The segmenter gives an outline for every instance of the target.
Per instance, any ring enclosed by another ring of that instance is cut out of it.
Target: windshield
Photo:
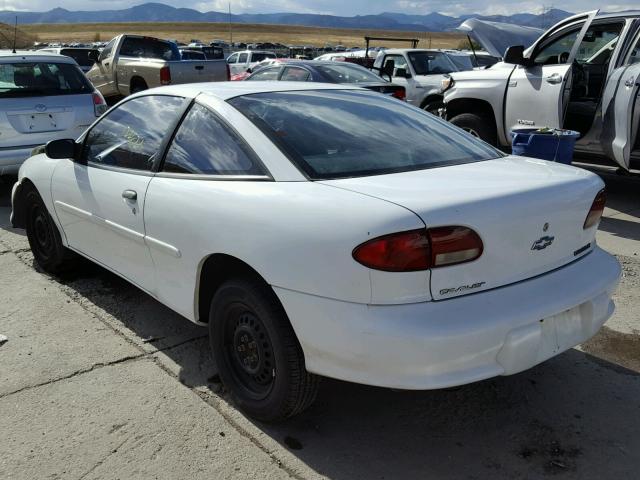
[[[90,67],[95,63],[88,58],[89,52],[93,49],[83,49],[75,48],[73,49],[64,49],[59,52],[63,55],[67,56],[73,59],[81,66]]]
[[[335,65],[319,65],[315,68],[331,81],[335,83],[361,83],[382,82],[383,80],[378,76],[365,69],[345,64],[339,64]]]
[[[471,56],[463,54],[449,54],[449,58],[455,65],[459,71],[466,71],[473,70],[474,66],[473,61]]]
[[[76,65],[69,64],[42,62],[30,63],[0,64],[0,97],[15,97],[75,94],[89,93],[93,92],[93,88]]]
[[[455,64],[442,52],[409,52],[408,55],[410,61],[417,75],[442,74],[447,74],[458,70]]]
[[[267,58],[276,58],[275,54],[271,53],[253,53],[252,56],[251,61],[254,62],[259,62]]]
[[[325,90],[320,91],[272,92],[237,97],[228,101],[255,124],[302,170],[312,179],[326,179],[373,175],[421,169],[487,160],[504,156],[499,151],[435,116],[401,102],[372,92],[356,90]]]

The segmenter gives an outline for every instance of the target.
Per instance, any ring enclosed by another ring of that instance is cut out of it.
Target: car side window
[[[116,39],[114,38],[106,45],[102,51],[99,56],[99,61],[102,61],[110,57],[115,43]]]
[[[218,116],[205,107],[195,103],[178,129],[165,158],[162,171],[172,173],[216,175],[266,175],[263,167],[242,139],[223,123]]]
[[[234,54],[229,57],[228,56],[227,63],[229,64],[233,64],[237,63],[238,54]]]
[[[247,79],[253,81],[262,81],[277,80],[280,68],[279,66],[277,67],[267,68],[261,69],[256,72]]]
[[[296,67],[285,67],[281,76],[279,80],[286,81],[308,81],[310,76],[310,72],[302,68]]]
[[[83,160],[90,165],[101,165],[145,171],[150,171],[156,158],[163,140],[172,124],[177,120],[182,112],[184,99],[180,97],[164,96],[157,95],[138,97],[126,102],[112,110],[97,123],[89,132],[86,138],[83,151]]]
[[[243,53],[239,55],[238,63],[247,63],[248,59],[248,55],[247,53]]]
[[[635,39],[633,47],[630,50],[627,58],[626,65],[632,65],[640,62],[640,35]]]
[[[533,61],[536,65],[555,65],[567,63],[572,49],[579,35],[582,24],[572,28],[570,31],[562,33],[548,40],[535,54]]]
[[[393,74],[392,72],[391,76],[397,76],[397,69],[403,69],[408,70],[407,65],[407,61],[403,55],[387,55],[384,60],[384,64],[383,71],[385,73],[389,71],[391,64],[392,60],[394,64]]]

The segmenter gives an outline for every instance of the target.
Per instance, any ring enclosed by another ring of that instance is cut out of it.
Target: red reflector
[[[431,263],[433,267],[438,267],[462,263],[472,261],[480,257],[483,251],[483,245],[482,241],[476,232],[466,227],[458,226],[447,226],[429,229],[429,234],[431,241]]]
[[[476,232],[466,227],[460,226],[447,226],[428,229],[422,229],[381,236],[360,245],[353,252],[353,258],[364,266],[377,270],[392,272],[406,272],[423,270],[473,261],[481,256],[483,251],[483,245],[482,241]]]
[[[401,88],[397,88],[392,94],[393,97],[401,100],[405,100],[406,98],[406,91],[404,87],[399,87]]]
[[[597,225],[600,220],[604,210],[606,202],[606,192],[603,188],[596,196],[589,212],[585,220],[583,227],[585,229],[587,229]]]
[[[364,243],[354,249],[353,258],[364,266],[378,270],[393,272],[403,272],[424,270],[429,268],[430,252],[428,235],[426,229],[418,229],[379,237]]]
[[[171,83],[171,75],[170,68],[167,66],[160,68],[160,83],[163,85],[167,85]]]

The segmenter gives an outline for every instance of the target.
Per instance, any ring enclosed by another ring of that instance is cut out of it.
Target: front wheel
[[[58,274],[67,270],[76,262],[77,256],[63,245],[60,234],[43,201],[36,189],[31,187],[24,194],[26,220],[25,224],[28,241],[36,262],[44,271],[53,274]]]
[[[454,117],[449,121],[453,124],[461,128],[472,135],[494,146],[497,146],[497,134],[493,125],[494,122],[484,116],[470,113],[463,113]]]
[[[241,279],[229,280],[219,288],[211,302],[209,318],[210,343],[222,382],[229,391],[237,405],[250,416],[265,422],[278,422],[301,412],[312,404],[318,391],[319,377],[307,372],[304,363],[304,355],[284,310],[270,287],[257,279]]]

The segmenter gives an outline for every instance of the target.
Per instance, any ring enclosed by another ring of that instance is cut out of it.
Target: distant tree
[[[101,36],[99,32],[97,32],[94,34],[93,41],[96,42],[100,42],[101,40]]]

